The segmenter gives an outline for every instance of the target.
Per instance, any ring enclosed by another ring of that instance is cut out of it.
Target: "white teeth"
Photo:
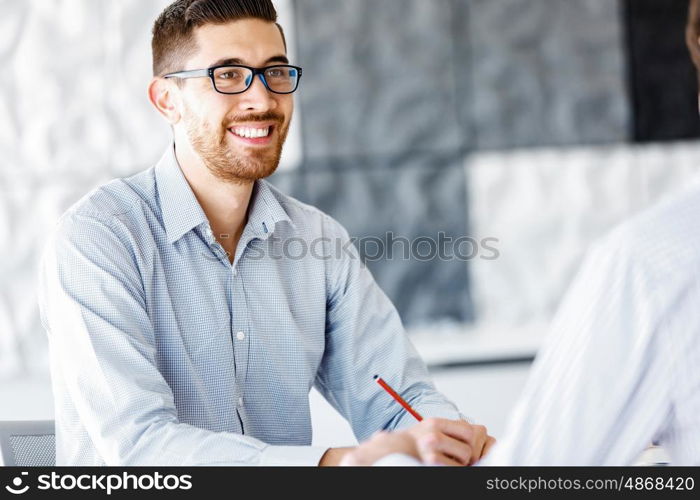
[[[269,135],[270,127],[259,129],[244,127],[233,128],[234,135],[235,134],[242,137],[249,138],[257,138],[266,137]]]

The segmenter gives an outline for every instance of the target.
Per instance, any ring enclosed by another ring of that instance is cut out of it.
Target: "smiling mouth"
[[[234,135],[241,138],[253,139],[266,138],[270,136],[273,130],[273,126],[269,126],[265,127],[233,127],[228,130]]]

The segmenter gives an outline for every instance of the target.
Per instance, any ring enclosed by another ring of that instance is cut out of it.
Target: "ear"
[[[688,21],[686,27],[686,43],[696,68],[700,69],[700,0],[691,0],[689,6]]]
[[[148,89],[148,96],[151,103],[162,116],[172,125],[177,124],[181,118],[181,114],[179,105],[180,99],[179,93],[175,83],[163,78],[155,77],[150,83]]]

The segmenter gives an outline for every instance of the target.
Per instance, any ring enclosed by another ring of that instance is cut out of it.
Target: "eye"
[[[240,68],[230,67],[221,68],[216,71],[215,77],[220,81],[236,81],[240,80],[244,78],[244,70]]]
[[[230,71],[226,71],[219,74],[219,78],[227,80],[234,79],[238,79],[241,77],[240,72],[232,70],[228,70]]]
[[[289,78],[289,70],[286,68],[270,68],[266,70],[265,77],[272,79]]]

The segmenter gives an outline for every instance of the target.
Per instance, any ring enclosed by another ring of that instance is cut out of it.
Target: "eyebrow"
[[[227,65],[245,65],[242,59],[236,58],[223,58],[213,63],[210,67],[220,66]],[[264,65],[269,65],[267,64],[274,63],[289,64],[289,59],[284,55],[278,55],[271,57],[265,61]]]

